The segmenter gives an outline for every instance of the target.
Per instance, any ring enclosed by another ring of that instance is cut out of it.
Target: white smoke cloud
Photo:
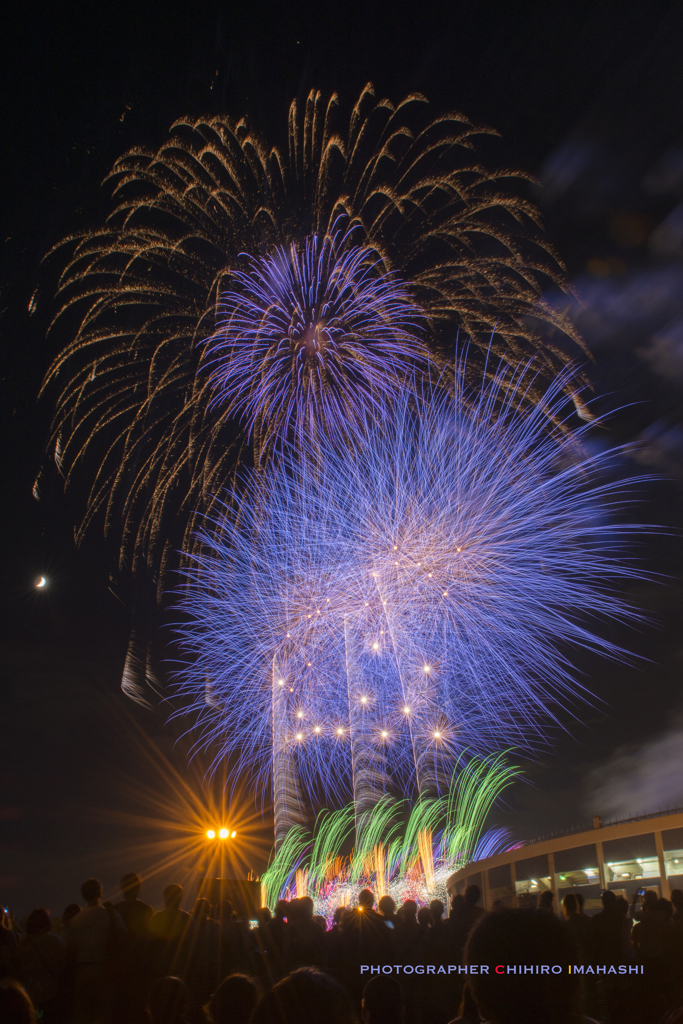
[[[678,258],[683,254],[683,204],[678,204],[664,219],[652,233],[649,240],[650,248],[659,256]]]
[[[661,473],[665,477],[683,479],[683,426],[668,427],[665,422],[660,420],[651,425],[638,438],[638,446],[633,448],[631,455],[635,461],[657,473]]]
[[[670,379],[683,379],[683,318],[679,318],[668,324],[661,330],[653,334],[647,346],[636,350],[637,354],[649,362],[655,372],[661,376]]]
[[[592,772],[588,780],[589,795],[587,801],[590,813],[601,814],[605,820],[626,818],[636,814],[683,806],[683,720],[679,719],[678,723],[660,736],[636,749],[618,751],[607,763]]]
[[[578,297],[569,312],[593,349],[631,347],[657,334],[663,337],[671,336],[671,341],[675,345],[675,325],[683,316],[683,264],[669,264],[663,266],[632,271],[622,276],[596,278],[583,274],[573,282]]]

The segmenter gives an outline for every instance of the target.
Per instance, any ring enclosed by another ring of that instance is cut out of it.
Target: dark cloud
[[[670,380],[683,383],[683,319],[676,318],[672,320],[661,329],[651,335],[647,344],[640,349],[636,349],[636,353],[649,363],[655,373]]]
[[[639,746],[617,750],[612,757],[589,774],[587,782],[589,793],[587,808],[590,813],[601,814],[604,818],[619,819],[662,809],[683,808],[683,716],[679,714],[676,724],[654,739]]]

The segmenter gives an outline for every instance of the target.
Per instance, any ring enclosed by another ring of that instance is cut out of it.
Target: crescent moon
[[[42,588],[46,586],[47,581],[45,577],[41,576],[39,580],[37,581],[36,585],[38,588]]]

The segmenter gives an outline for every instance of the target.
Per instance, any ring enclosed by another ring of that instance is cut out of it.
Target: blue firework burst
[[[380,429],[372,430],[362,446],[311,445],[306,455],[288,454],[267,474],[247,476],[242,493],[203,532],[205,553],[195,558],[182,599],[181,641],[190,658],[180,684],[197,711],[202,741],[217,743],[218,758],[230,758],[238,775],[251,774],[263,785],[272,770],[283,786],[342,799],[352,786],[357,805],[368,806],[387,787],[423,792],[440,788],[455,758],[465,751],[489,752],[511,743],[533,748],[543,741],[560,708],[586,694],[576,679],[567,652],[576,645],[619,658],[624,654],[594,628],[597,620],[639,617],[623,598],[623,582],[643,574],[623,559],[624,546],[635,528],[620,516],[634,485],[610,473],[621,451],[596,452],[584,443],[588,425],[571,428],[560,374],[537,406],[524,408],[515,392],[516,381],[528,380],[528,366],[513,375],[503,366],[477,391],[467,390],[460,365],[455,394],[437,390],[418,399],[405,395]]]

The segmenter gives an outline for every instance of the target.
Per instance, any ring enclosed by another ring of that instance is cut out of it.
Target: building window
[[[542,891],[551,889],[551,882],[547,854],[515,862],[515,888],[517,896],[529,894],[538,896]]]
[[[662,840],[664,853],[665,869],[667,878],[671,878],[676,876],[680,876],[679,881],[683,880],[683,828],[677,828],[662,831]],[[681,888],[680,883],[673,888]]]
[[[593,886],[600,887],[600,881],[596,848],[594,844],[583,846],[554,853],[555,876],[555,885],[559,895],[563,895],[560,890],[584,889]]]
[[[493,905],[494,901],[501,901],[504,906],[512,906],[514,902],[515,889],[512,884],[511,865],[508,863],[488,870],[488,880],[489,910]]]
[[[650,833],[644,835],[606,841],[603,844],[603,851],[606,879],[610,888],[622,888],[629,894],[633,888],[632,883],[649,879],[658,879],[660,873],[654,835]]]

